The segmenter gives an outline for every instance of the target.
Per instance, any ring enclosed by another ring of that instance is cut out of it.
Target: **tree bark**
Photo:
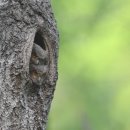
[[[58,34],[55,20],[52,11],[51,7],[50,0],[0,0],[0,130],[45,130],[47,121],[47,118],[54,92],[56,84],[57,78],[57,67],[58,45]],[[43,58],[40,59],[35,45],[36,45],[40,48]],[[40,70],[41,68],[41,74]]]

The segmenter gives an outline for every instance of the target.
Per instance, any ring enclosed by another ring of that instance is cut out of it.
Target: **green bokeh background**
[[[56,89],[54,98],[49,116],[48,130],[130,130],[130,0],[71,0],[52,0],[52,4],[55,15],[57,21],[60,34],[59,66],[59,78]]]

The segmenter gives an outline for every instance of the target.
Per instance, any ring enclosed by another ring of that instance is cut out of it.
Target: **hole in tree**
[[[35,34],[34,43],[36,44],[43,48],[45,51],[46,49],[46,48],[45,44],[44,39],[40,31],[39,31]]]

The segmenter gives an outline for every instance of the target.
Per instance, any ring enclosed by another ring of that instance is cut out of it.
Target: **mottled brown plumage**
[[[48,62],[47,64],[48,59],[48,55],[47,50],[42,49],[40,46],[34,43],[31,57],[30,62],[30,76],[33,83],[37,85],[41,85],[44,81],[45,76],[48,70]]]

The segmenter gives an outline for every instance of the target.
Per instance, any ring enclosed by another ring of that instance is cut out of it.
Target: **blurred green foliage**
[[[53,0],[52,3],[55,14],[57,21],[60,34],[59,67],[59,78],[56,90],[49,117],[49,121],[48,130],[130,130],[130,68],[130,8],[130,0],[72,0],[67,1],[63,0]]]

